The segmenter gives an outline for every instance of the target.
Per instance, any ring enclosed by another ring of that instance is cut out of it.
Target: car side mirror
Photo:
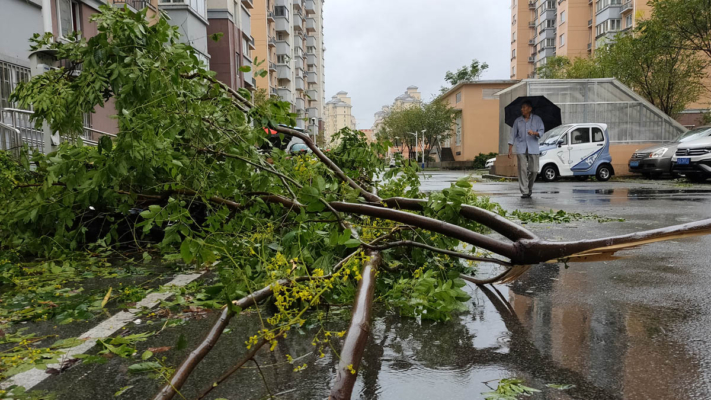
[[[560,148],[561,148],[564,142],[562,141],[564,140],[560,140],[557,142],[557,146]]]

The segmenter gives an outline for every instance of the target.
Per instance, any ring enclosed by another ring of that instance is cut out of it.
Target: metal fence
[[[12,108],[7,108],[0,110],[0,120],[6,125],[8,125],[15,129],[19,132],[21,142],[14,145],[18,147],[26,143],[31,149],[35,149],[44,152],[44,134],[43,130],[35,128],[34,124],[31,120],[31,116],[33,115],[33,111],[24,110]]]

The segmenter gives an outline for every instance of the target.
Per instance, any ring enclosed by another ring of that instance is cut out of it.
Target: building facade
[[[251,14],[251,27],[255,42],[254,56],[265,63],[255,69],[268,71],[266,77],[256,77],[257,88],[266,90],[271,95],[277,95],[284,101],[292,102],[292,109],[298,115],[297,126],[305,129],[321,143],[323,143],[325,93],[324,95],[325,76],[324,69],[323,0],[254,0],[254,8]]]
[[[207,37],[217,34],[223,34],[219,41],[207,40],[208,53],[210,57],[210,69],[216,72],[216,77],[232,89],[244,88],[252,90],[256,87],[256,80],[251,69],[253,65],[252,53],[255,49],[255,40],[251,34],[251,11],[254,7],[252,0],[207,0],[207,14],[208,18]],[[243,67],[250,67],[250,71],[244,72],[239,70]]]
[[[84,38],[91,38],[98,33],[96,23],[90,21],[91,17],[99,12],[99,7],[106,4],[112,4],[117,7],[127,7],[135,12],[147,8],[147,18],[152,19],[158,17],[158,0],[4,0],[0,8],[0,34],[4,38],[0,43],[0,123],[4,133],[18,132],[23,142],[38,150],[48,152],[60,141],[54,140],[52,135],[36,128],[30,120],[33,111],[21,109],[9,101],[10,93],[16,88],[17,84],[60,64],[59,60],[47,55],[30,55],[29,40],[35,33],[52,33],[54,37],[60,39],[72,32],[80,32]],[[97,107],[94,113],[84,115],[84,129],[80,134],[87,144],[95,143],[103,134],[114,134],[118,132],[117,122],[111,116],[116,114],[113,100],[109,100],[103,107]],[[4,139],[0,144],[0,148],[5,149],[10,148]]]
[[[375,113],[374,116],[375,117],[373,126],[371,129],[377,134],[386,116],[393,110],[397,110],[412,106],[422,101],[418,86],[410,85],[404,93],[396,97],[391,105],[384,105],[381,110]]]
[[[537,68],[545,64],[549,58],[554,56],[587,57],[594,54],[595,49],[612,40],[616,34],[633,29],[639,21],[649,17],[651,13],[651,9],[646,0],[511,0],[511,68],[510,75],[512,79],[520,79],[535,78]]]
[[[196,52],[199,59],[205,63],[207,69],[210,69],[210,58],[208,48],[208,37],[207,29],[208,25],[207,4],[207,0],[158,0],[158,5],[161,11],[164,11],[168,17],[168,24],[178,27],[181,42],[191,45]]]
[[[351,111],[352,109],[351,99],[346,91],[340,91],[335,95],[326,104],[324,112],[325,125],[324,138],[327,145],[332,142],[333,135],[344,128],[356,129],[356,120]]]
[[[499,121],[500,117],[498,92],[510,87],[519,82],[512,80],[481,80],[483,81],[461,82],[439,97],[459,111],[450,137],[440,141],[439,160],[444,162],[453,161],[473,161],[477,155],[498,152],[499,144]]]

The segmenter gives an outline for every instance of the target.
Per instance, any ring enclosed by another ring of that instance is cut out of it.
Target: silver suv
[[[711,177],[711,137],[708,136],[687,142],[681,143],[678,147],[676,152],[672,160],[672,168],[673,172],[683,175],[688,179],[695,182],[701,182]]]

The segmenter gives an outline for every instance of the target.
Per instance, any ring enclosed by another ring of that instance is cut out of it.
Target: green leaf
[[[156,362],[143,362],[141,363],[134,364],[128,367],[128,371],[131,373],[140,373],[152,371],[159,370],[163,367],[160,363]]]
[[[546,384],[546,386],[552,388],[560,390],[566,390],[570,389],[575,388],[575,385],[571,384]]]
[[[187,340],[187,338],[181,333],[175,346],[175,350],[182,350],[186,348],[188,343]]]
[[[104,297],[101,303],[101,308],[104,308],[107,303],[109,300],[112,292],[112,288],[110,287],[108,291]]]
[[[239,68],[239,71],[245,73],[251,72],[252,68],[249,66],[243,66]]]
[[[221,39],[224,34],[223,32],[218,32],[213,34],[209,37],[214,41],[217,42]]]
[[[142,354],[141,359],[145,361],[146,360],[153,356],[153,351],[152,353],[149,349]]]
[[[186,264],[189,264],[194,258],[194,256],[191,249],[190,242],[190,238],[185,238],[180,247],[180,253],[183,260]]]
[[[133,387],[133,385],[128,385],[130,386],[125,386],[123,387],[118,391],[114,394],[114,397],[118,397],[120,396]]]
[[[347,247],[350,248],[354,248],[360,246],[361,242],[360,240],[356,239],[349,239],[343,244]]]

